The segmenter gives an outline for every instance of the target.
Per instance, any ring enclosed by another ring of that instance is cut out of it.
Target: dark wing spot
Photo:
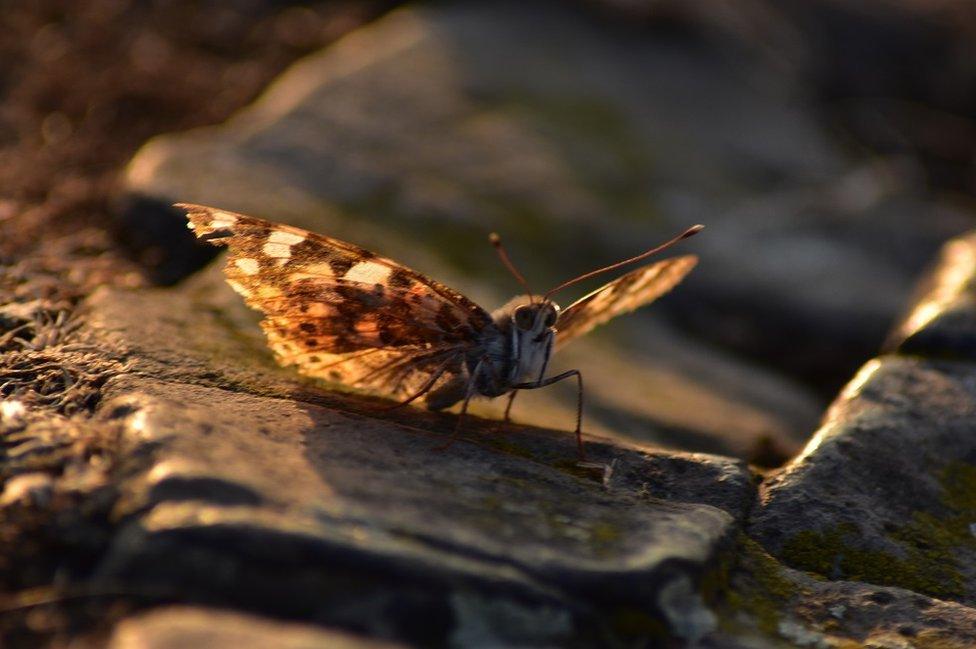
[[[456,329],[461,322],[455,313],[453,307],[448,304],[443,304],[439,309],[436,317],[435,318],[435,322],[443,331],[452,331]]]
[[[393,327],[388,324],[382,324],[379,329],[379,338],[384,345],[390,345],[396,342],[398,337]]]
[[[337,257],[332,257],[327,260],[334,275],[339,278],[343,277],[353,265],[353,260],[348,258],[335,256]]]
[[[313,333],[317,330],[314,324],[309,322],[302,322],[299,326],[301,330],[309,333]]]
[[[391,273],[388,280],[389,285],[394,288],[403,289],[408,289],[413,285],[413,281],[407,273],[403,269],[395,268]]]
[[[233,236],[233,231],[228,228],[222,228],[198,236],[199,239],[205,241],[210,241],[229,237]]]

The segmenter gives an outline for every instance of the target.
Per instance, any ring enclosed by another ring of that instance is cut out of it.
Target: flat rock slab
[[[503,272],[484,238],[491,229],[502,233],[532,286],[543,287],[635,253],[700,221],[710,229],[682,246],[707,260],[662,307],[695,334],[758,357],[808,380],[827,383],[831,391],[873,352],[906,298],[906,287],[942,241],[970,226],[969,218],[912,192],[913,180],[893,166],[859,164],[844,157],[813,109],[796,100],[806,91],[770,69],[737,66],[732,55],[689,40],[651,38],[603,23],[564,3],[491,2],[410,6],[397,11],[291,68],[256,102],[222,126],[156,138],[135,157],[126,176],[131,191],[164,200],[199,202],[285,221],[365,245],[453,283],[459,277],[480,278],[483,286],[461,285],[479,299],[496,299]],[[143,228],[145,213],[135,212],[130,229]],[[631,340],[623,356],[640,348]]]
[[[802,454],[760,488],[760,504],[751,517],[749,533],[786,564],[834,579],[847,579],[901,587],[940,598],[970,604],[976,602],[976,370],[968,364],[899,357],[884,357],[869,362],[844,390],[827,415],[825,423]]]
[[[157,609],[125,619],[116,626],[108,643],[109,649],[180,649],[195,648],[222,649],[315,649],[393,649],[402,645],[372,640],[318,627],[277,621],[250,615],[221,610],[195,607],[175,606]]]
[[[466,646],[596,643],[631,635],[701,637],[714,629],[715,618],[700,599],[700,582],[720,560],[755,494],[751,475],[742,462],[717,456],[655,451],[594,439],[587,443],[590,460],[611,467],[604,471],[578,467],[572,434],[469,418],[461,440],[441,451],[453,430],[456,417],[408,408],[392,412],[378,399],[330,392],[272,364],[247,309],[223,295],[224,287],[205,276],[177,288],[140,291],[101,290],[86,302],[86,336],[126,368],[103,385],[97,417],[121,425],[120,498],[114,515],[126,521],[97,572],[99,582],[163,593],[177,591],[184,600],[244,608],[415,643]]]

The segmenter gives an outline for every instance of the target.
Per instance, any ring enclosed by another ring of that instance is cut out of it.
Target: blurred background
[[[700,221],[708,229],[673,253],[695,253],[703,261],[681,287],[645,312],[616,322],[566,350],[556,368],[580,367],[587,378],[587,430],[679,448],[737,455],[763,466],[776,466],[803,445],[832,396],[865,360],[878,353],[920,273],[946,239],[972,227],[976,182],[976,6],[964,0],[743,0],[520,2],[146,2],[3,2],[0,35],[0,247],[6,263],[41,254],[53,281],[75,282],[77,300],[103,282],[138,287],[177,285],[207,263],[212,252],[195,246],[169,202],[198,202],[285,221],[370,247],[454,286],[492,309],[518,291],[485,240],[496,229],[535,290],[638,252]],[[519,397],[515,420],[571,429],[573,388]],[[608,277],[556,297],[564,306]]]

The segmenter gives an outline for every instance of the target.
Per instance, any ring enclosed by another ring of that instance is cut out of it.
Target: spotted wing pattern
[[[697,257],[692,255],[667,259],[644,266],[622,276],[588,294],[560,312],[555,326],[557,331],[556,342],[557,349],[585,333],[615,317],[634,310],[653,301],[675,287],[697,265]]]
[[[229,248],[225,270],[227,281],[251,306],[266,315],[261,324],[270,345],[281,365],[296,365],[301,373],[343,384],[375,390],[391,397],[402,397],[447,381],[464,371],[464,353],[478,345],[485,327],[495,327],[488,313],[461,294],[421,274],[357,246],[294,227],[213,208],[189,204],[176,205],[188,213],[188,225],[200,239]]]

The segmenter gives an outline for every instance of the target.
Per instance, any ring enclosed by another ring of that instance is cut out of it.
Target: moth
[[[595,290],[562,309],[551,299],[554,293],[595,276],[647,258],[700,231],[704,226],[694,225],[676,237],[637,256],[570,279],[542,295],[534,295],[494,234],[491,238],[501,260],[527,292],[490,313],[460,293],[416,271],[353,244],[290,226],[210,207],[181,203],[174,206],[187,212],[189,229],[200,239],[229,249],[225,270],[227,282],[253,308],[265,314],[261,326],[280,365],[295,365],[302,374],[376,392],[406,405],[422,397],[430,410],[440,410],[461,403],[455,438],[472,397],[510,396],[504,413],[507,422],[517,391],[541,388],[566,379],[576,379],[578,395],[575,435],[581,460],[584,456],[582,433],[583,380],[579,370],[572,369],[553,376],[545,376],[554,351],[606,321],[651,302],[676,286],[698,262],[695,255],[678,256],[642,266]]]

